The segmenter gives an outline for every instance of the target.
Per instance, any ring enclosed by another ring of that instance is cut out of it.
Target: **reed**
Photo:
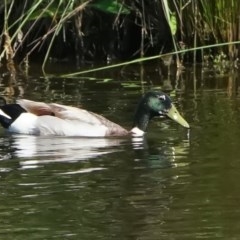
[[[220,43],[237,42],[240,38],[240,0],[200,0],[196,1],[186,0],[77,0],[70,1],[66,0],[36,0],[30,1],[4,0],[0,5],[0,16],[3,16],[0,25],[1,30],[0,41],[1,45],[0,52],[0,63],[5,59],[19,59],[24,60],[33,55],[42,56],[42,64],[44,68],[56,48],[56,42],[59,46],[57,52],[64,51],[70,54],[76,54],[76,58],[87,53],[91,56],[100,49],[103,53],[107,52],[106,46],[117,45],[118,50],[122,48],[122,36],[130,40],[136,37],[138,43],[125,60],[136,58],[143,60],[149,56],[160,56],[164,57],[165,53],[174,52],[178,62],[182,62],[182,57],[187,55],[192,56],[191,62],[204,61],[204,56],[211,55],[216,58],[223,53],[228,57],[229,61],[234,61],[239,58],[239,44],[222,44]],[[105,28],[110,28],[115,31],[116,39],[107,38],[100,43],[96,40],[89,43],[92,32],[98,33],[97,27]],[[136,35],[132,37],[133,32],[124,30],[126,23],[134,25],[138,29]],[[102,15],[97,13],[97,18],[93,19],[95,12],[102,12],[112,21],[107,24],[101,19]],[[199,46],[213,45],[219,46],[212,48],[199,48]],[[184,50],[181,45],[196,50],[188,52]],[[102,25],[95,23],[99,17]],[[129,52],[127,47],[124,52]]]
[[[178,16],[180,24],[180,38],[185,41],[188,46],[197,46],[217,43],[238,41],[240,38],[240,20],[239,18],[240,2],[236,0],[203,0],[195,1],[182,0],[178,1],[174,1],[175,5],[175,11],[178,12]],[[239,57],[239,45],[230,45],[226,46],[219,46],[219,48],[215,50],[214,55],[217,55],[223,52],[227,55],[230,61],[233,61]]]
[[[206,45],[198,47],[191,48],[180,50],[173,52],[157,55],[156,55],[149,57],[140,58],[129,61],[127,61],[120,63],[109,65],[97,68],[80,71],[62,75],[59,77],[70,78],[89,73],[100,71],[121,67],[133,64],[138,64],[144,62],[155,60],[164,57],[169,57],[169,56],[182,54],[189,53],[196,51],[203,50],[212,49],[221,47],[225,47],[231,45],[240,45],[240,41],[236,41],[232,42],[228,42],[215,44],[210,45]]]
[[[4,27],[1,36],[1,41],[6,32],[10,33],[9,36],[11,44],[14,48],[13,57],[17,54],[20,49],[28,46],[25,52],[25,56],[29,56],[36,48],[40,48],[45,44],[48,46],[45,49],[44,54],[43,65],[45,65],[47,60],[54,41],[59,34],[61,29],[63,31],[60,33],[64,34],[64,29],[66,27],[68,20],[84,9],[84,7],[91,1],[85,1],[81,5],[76,3],[80,1],[71,1],[61,0],[57,2],[53,0],[48,1],[44,0],[36,0],[31,2],[23,0],[20,5],[19,1],[13,1],[9,5],[7,0],[5,0]],[[7,50],[3,48],[0,55],[0,62]],[[17,18],[11,17],[11,11],[15,11],[13,15],[19,15]],[[65,41],[67,37],[62,36],[63,41]],[[14,10],[12,10],[12,6],[16,6]],[[19,35],[22,35],[21,39],[19,39]],[[74,5],[74,2],[78,5]],[[35,37],[31,36],[35,34]]]

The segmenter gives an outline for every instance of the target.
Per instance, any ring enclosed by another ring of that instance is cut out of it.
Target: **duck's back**
[[[38,129],[40,135],[50,135],[73,136],[95,137],[112,136],[122,136],[130,133],[125,129],[119,125],[110,121],[104,117],[95,113],[79,108],[52,103],[49,104],[27,100],[22,99],[17,102],[26,110],[26,111],[38,116],[35,127]]]

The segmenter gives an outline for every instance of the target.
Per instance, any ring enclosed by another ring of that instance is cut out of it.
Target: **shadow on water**
[[[240,129],[240,99],[238,95],[238,74],[226,75],[200,69],[187,68],[178,78],[170,75],[168,79],[149,78],[155,71],[149,66],[150,74],[146,76],[147,82],[140,84],[122,85],[126,78],[107,82],[94,80],[49,78],[39,82],[37,78],[28,79],[23,93],[24,97],[42,101],[53,101],[80,106],[99,113],[124,126],[131,128],[131,117],[139,95],[148,89],[163,87],[169,90],[172,97],[178,108],[189,122],[191,126],[190,132],[170,121],[161,122],[156,118],[150,124],[147,135],[143,138],[125,138],[101,139],[27,136],[19,135],[10,135],[1,130],[0,137],[0,238],[7,239],[166,239],[239,239],[240,233],[237,222],[240,216],[238,204],[240,198],[238,180],[240,178],[239,149]],[[7,99],[12,101],[19,96],[15,93]],[[136,69],[132,69],[130,76],[137,76]],[[1,91],[6,89],[3,83]]]

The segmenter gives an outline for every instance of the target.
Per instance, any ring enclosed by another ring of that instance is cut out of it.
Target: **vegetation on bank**
[[[240,2],[236,0],[199,0],[195,1],[187,0],[105,0],[35,0],[29,1],[5,0],[0,3],[0,64],[7,64],[8,70],[14,74],[14,63],[23,63],[27,64],[32,61],[40,61],[44,67],[48,61],[73,61],[78,65],[99,60],[109,62],[116,60],[123,62],[135,62],[150,59],[164,55],[164,61],[169,62],[169,53],[175,52],[177,65],[185,61],[192,62],[200,61],[209,62],[227,60],[234,63],[239,57],[240,23],[239,18]],[[214,47],[205,47],[216,43]]]

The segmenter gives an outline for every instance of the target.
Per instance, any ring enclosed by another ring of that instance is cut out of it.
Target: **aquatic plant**
[[[51,0],[38,0],[28,1],[5,0],[0,3],[0,51],[0,63],[7,62],[9,71],[14,72],[14,61],[28,64],[29,60],[41,59],[44,68],[48,61],[61,61],[74,60],[77,65],[90,61],[103,60],[109,62],[115,59],[123,61],[138,59],[139,62],[153,56],[160,57],[170,65],[172,61],[172,55],[167,53],[174,52],[175,58],[180,65],[184,60],[193,62],[205,60],[204,56],[211,56],[212,61],[216,63],[219,55],[224,53],[230,61],[235,61],[239,56],[239,44],[235,44],[240,38],[238,15],[240,8],[240,2],[236,0],[201,0],[197,1],[181,0],[176,1],[160,0],[66,0],[55,1]],[[219,43],[218,47],[204,47],[199,50],[199,46],[205,46]],[[191,47],[191,51],[186,50]]]
[[[174,6],[177,13],[179,20],[179,35],[181,40],[185,42],[187,46],[197,47],[204,45],[238,41],[240,39],[240,35],[239,29],[240,25],[239,18],[240,2],[236,0],[210,0],[212,1],[205,0],[193,1],[185,0],[180,0],[178,1],[174,0]],[[217,56],[223,52],[227,55],[230,61],[236,60],[239,56],[239,44],[228,44],[230,45],[223,46],[219,45],[219,48],[211,49],[210,48],[206,51],[201,53],[201,58],[203,58],[206,54],[210,54],[214,56]],[[193,60],[196,61],[196,54]]]

